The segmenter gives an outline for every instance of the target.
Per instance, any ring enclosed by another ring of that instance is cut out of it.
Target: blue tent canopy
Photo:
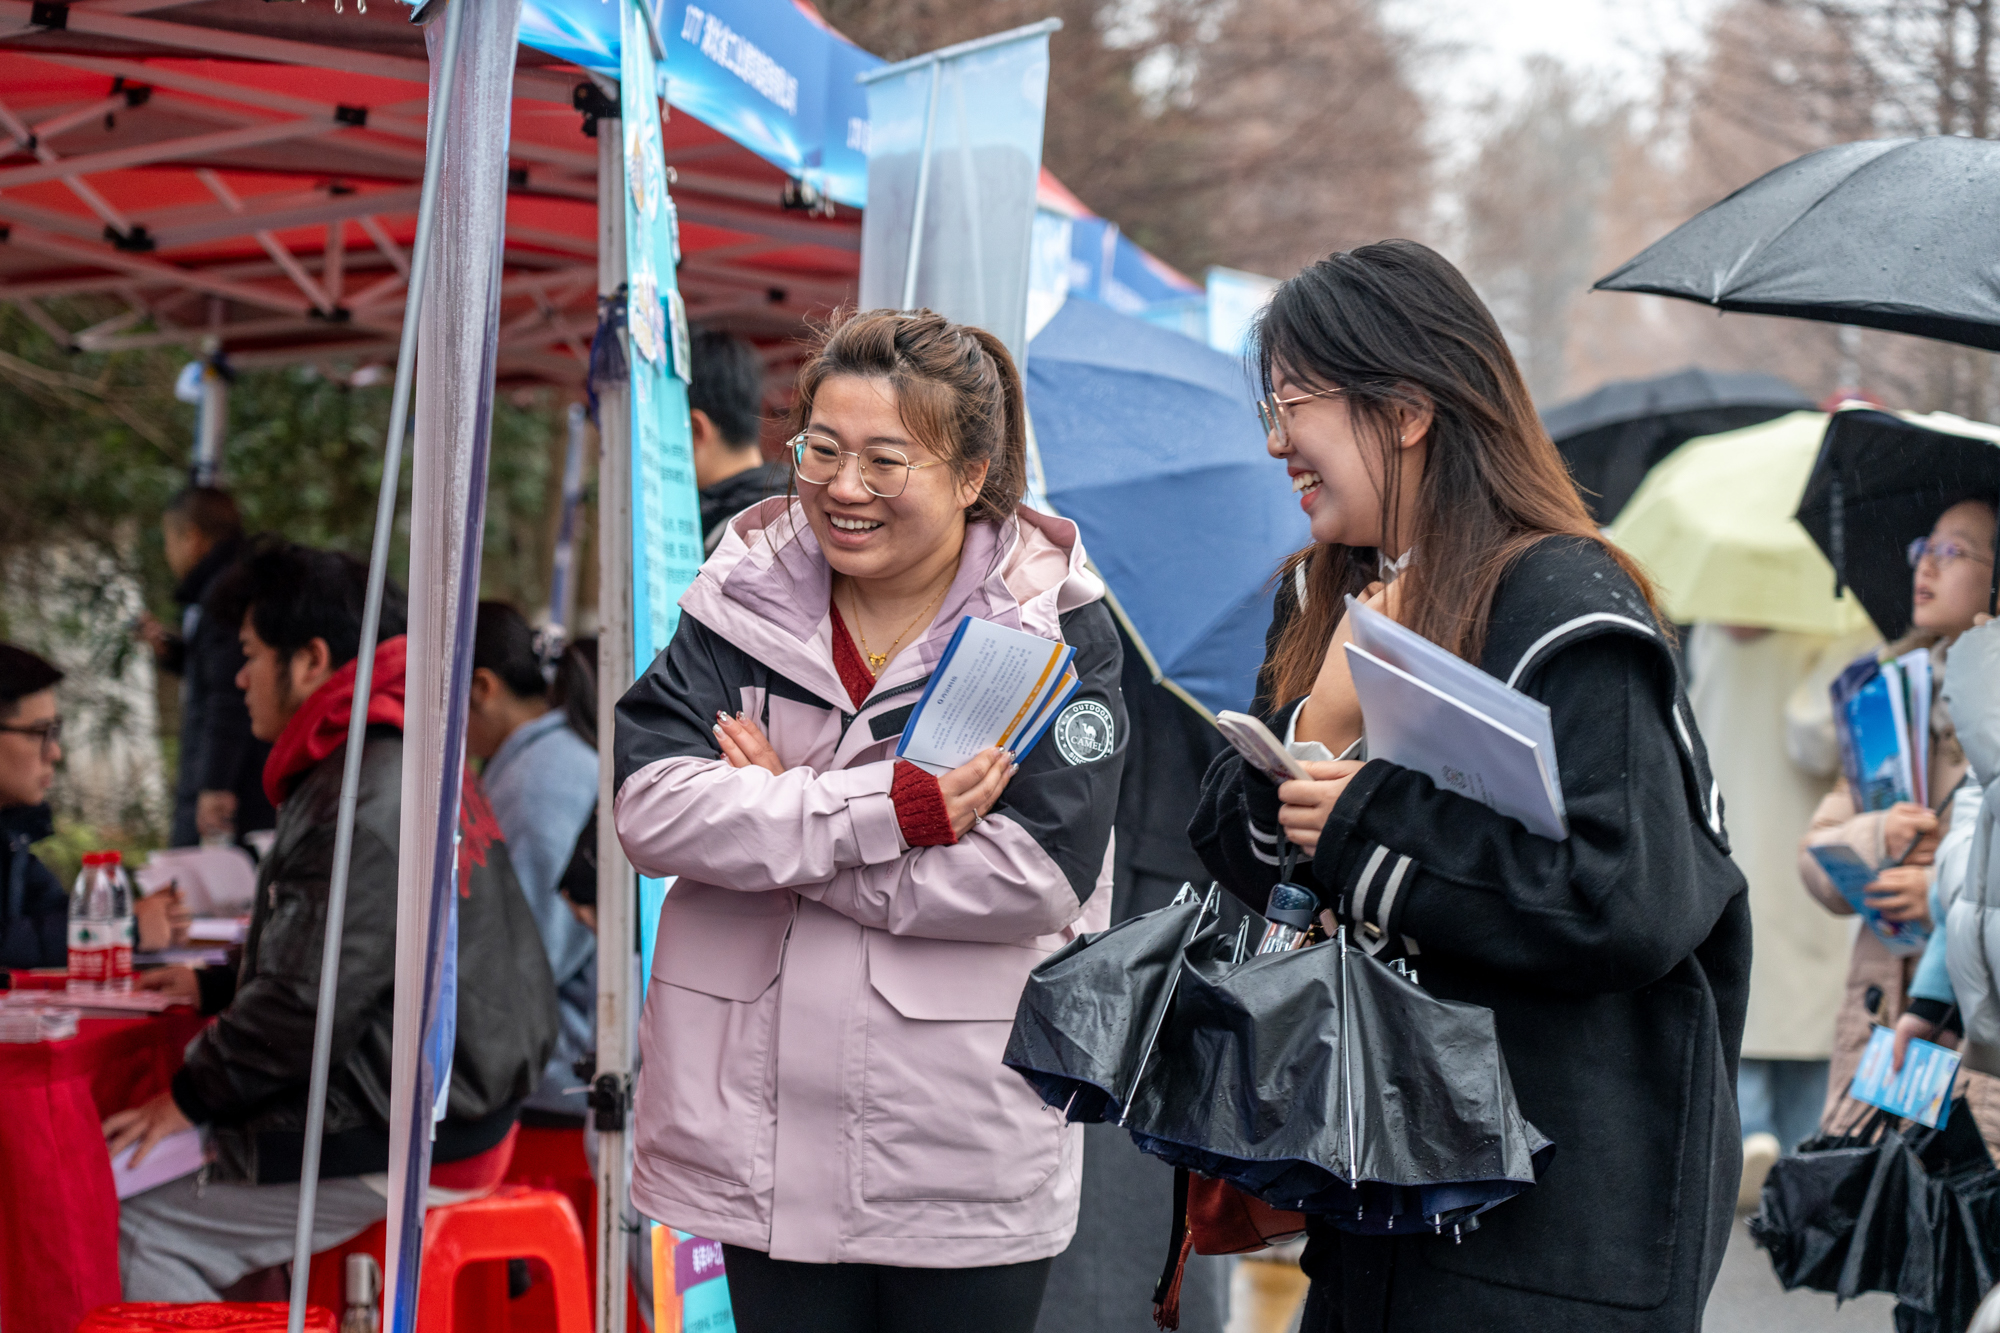
[[[1160,675],[1210,711],[1248,707],[1271,613],[1272,577],[1282,557],[1310,541],[1308,523],[1290,490],[1284,466],[1267,455],[1243,364],[1190,339],[1089,301],[1068,300],[1031,344],[1025,386],[1050,504],[1078,524],[1088,552]]]

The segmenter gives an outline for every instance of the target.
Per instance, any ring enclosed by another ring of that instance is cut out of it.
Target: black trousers
[[[725,1267],[736,1328],[742,1333],[931,1333],[948,1328],[956,1333],[1033,1333],[1051,1263],[1049,1259],[989,1267],[929,1269],[870,1264],[821,1264],[774,1260],[762,1252],[724,1245]]]

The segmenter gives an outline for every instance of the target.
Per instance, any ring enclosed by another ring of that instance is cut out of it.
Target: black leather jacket
[[[275,845],[260,866],[257,896],[236,983],[216,1022],[195,1041],[171,1087],[175,1101],[192,1122],[211,1124],[216,1178],[271,1183],[298,1179],[343,748],[314,766],[279,809]],[[540,1076],[556,1036],[555,987],[534,921],[482,795],[461,816],[457,1031],[447,1120],[437,1127],[434,1161],[460,1160],[499,1143]],[[402,748],[401,732],[378,726],[370,730],[363,757],[333,1036],[322,1165],[327,1178],[387,1169]],[[205,1009],[224,999],[204,988]]]

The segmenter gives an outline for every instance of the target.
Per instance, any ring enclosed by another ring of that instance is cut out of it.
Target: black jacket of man
[[[45,804],[0,808],[0,908],[0,967],[15,968],[59,967],[66,965],[67,917],[67,894],[55,875],[29,851],[31,845],[49,836],[53,832],[50,808]]]
[[[766,498],[785,493],[788,484],[786,470],[781,464],[761,464],[735,474],[699,491],[700,520],[704,536],[704,551],[711,555],[721,540],[723,524],[730,518]]]
[[[175,847],[199,843],[195,809],[201,791],[229,791],[237,796],[236,833],[272,828],[276,817],[260,783],[269,746],[254,739],[242,691],[234,683],[244,661],[238,637],[240,626],[225,623],[204,603],[219,579],[242,551],[242,537],[232,536],[219,541],[187,574],[175,590],[175,599],[184,609],[181,634],[170,639],[158,662],[161,668],[183,677],[179,759],[170,840]]]
[[[275,1184],[299,1179],[338,799],[345,747],[318,762],[282,803],[272,852],[260,863],[256,899],[238,974],[203,974],[202,1009],[221,1014],[195,1041],[171,1086],[176,1104],[191,1121],[210,1124],[217,1179]],[[475,781],[468,779],[461,817],[457,1027],[447,1119],[437,1125],[433,1161],[463,1160],[496,1145],[515,1122],[519,1103],[536,1087],[556,1036],[556,990],[533,917],[511,867],[497,824]],[[321,1168],[328,1178],[382,1171],[388,1166],[392,1020],[403,738],[397,729],[370,727],[362,761],[331,1055]]]
[[[1720,801],[1666,637],[1639,590],[1601,545],[1579,538],[1547,538],[1517,560],[1496,589],[1480,667],[1549,706],[1570,836],[1555,842],[1410,770],[1376,758],[1359,770],[1334,807],[1309,866],[1294,873],[1385,959],[1409,953],[1427,992],[1491,1009],[1522,1113],[1557,1145],[1539,1184],[1481,1216],[1479,1230],[1463,1236],[1359,1237],[1312,1218],[1302,1267],[1314,1281],[1303,1329],[1367,1333],[1393,1329],[1573,1329],[1604,1333],[1679,1333],[1697,1328],[1729,1238],[1742,1149],[1734,1093],[1752,946],[1745,880],[1728,857]],[[1274,786],[1228,751],[1211,766],[1190,836],[1224,886],[1261,908],[1276,874],[1279,804]],[[1298,701],[1257,708],[1281,736]],[[1280,585],[1273,636],[1297,607],[1289,587]]]

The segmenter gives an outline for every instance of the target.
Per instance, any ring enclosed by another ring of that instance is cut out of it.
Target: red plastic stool
[[[557,1192],[504,1184],[485,1197],[429,1210],[425,1227],[417,1333],[456,1333],[457,1329],[486,1330],[508,1326],[505,1268],[489,1262],[523,1258],[544,1262],[551,1273],[555,1333],[591,1333],[593,1309],[582,1230],[570,1200]],[[486,1262],[486,1280],[461,1293],[461,1270]]]
[[[147,1302],[123,1302],[96,1308],[77,1327],[77,1333],[183,1333],[197,1329],[206,1333],[282,1333],[287,1327],[288,1305],[281,1303],[218,1303],[182,1304]],[[308,1305],[305,1321],[306,1333],[335,1333],[338,1322],[330,1309]]]
[[[486,1197],[428,1209],[425,1224],[417,1333],[591,1333],[593,1310],[587,1250],[573,1204],[561,1192],[504,1184]],[[339,1305],[345,1255],[366,1252],[382,1263],[387,1229],[379,1222],[340,1246],[314,1255],[308,1299]],[[505,1260],[534,1260],[547,1269],[551,1280],[545,1291],[538,1281],[530,1300],[508,1300]]]

